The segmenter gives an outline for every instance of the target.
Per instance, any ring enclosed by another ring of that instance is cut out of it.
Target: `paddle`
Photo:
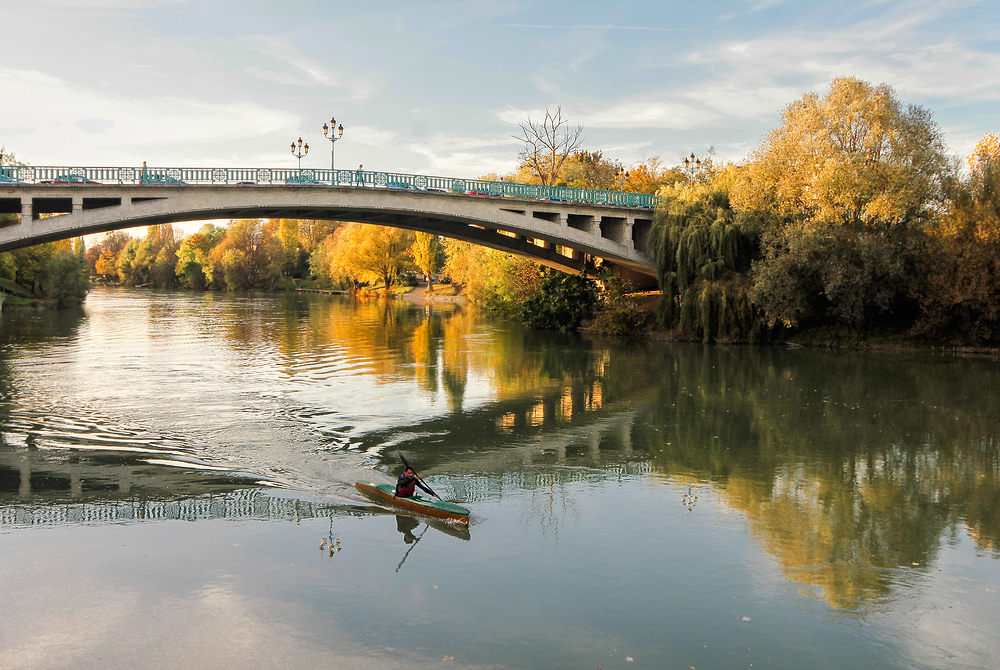
[[[418,480],[417,484],[422,488],[432,495],[441,500],[440,496],[439,496],[428,486],[422,480]],[[418,475],[416,471],[405,458],[400,451],[397,451],[397,454],[403,463],[405,467],[413,471],[415,475]]]

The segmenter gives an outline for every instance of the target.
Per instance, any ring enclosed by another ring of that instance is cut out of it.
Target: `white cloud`
[[[282,132],[288,135],[297,134],[298,118],[290,114],[248,103],[210,103],[183,98],[133,99],[73,86],[58,78],[34,71],[16,70],[0,67],[0,82],[8,100],[30,101],[31,105],[8,105],[4,111],[4,124],[16,130],[5,141],[11,149],[16,147],[19,155],[31,162],[32,155],[45,157],[46,161],[81,164],[120,164],[142,160],[139,154],[156,150],[160,164],[172,162],[185,153],[184,159],[194,158],[188,154],[199,145],[204,148],[198,164],[218,164],[208,147],[221,143],[243,144],[251,138]]]
[[[585,127],[689,129],[715,120],[717,115],[708,110],[682,103],[657,101],[635,101],[609,107],[602,110],[584,114],[581,121]]]
[[[586,128],[613,128],[626,129],[649,128],[686,129],[707,123],[718,116],[709,110],[683,103],[654,100],[636,100],[605,107],[597,107],[571,118],[567,123],[567,127],[573,127],[578,122]],[[495,114],[504,123],[519,124],[529,117],[536,122],[545,117],[545,109],[530,110],[506,109]],[[549,111],[555,112],[556,105],[549,107]]]
[[[245,70],[247,74],[263,80],[286,85],[341,87],[348,89],[350,99],[356,102],[365,100],[373,94],[375,89],[371,82],[348,79],[329,65],[309,57],[285,38],[254,36],[250,42],[259,52],[275,60],[279,64],[285,66],[285,71],[273,71],[251,66]]]
[[[425,158],[429,166],[429,171],[434,174],[461,176],[468,178],[474,178],[490,173],[506,173],[516,168],[517,145],[513,138],[486,138],[440,133],[424,141],[407,144],[406,148]]]
[[[724,116],[739,118],[759,118],[779,112],[787,103],[802,95],[802,90],[790,87],[748,87],[726,86],[708,86],[693,90],[686,96],[704,104]]]

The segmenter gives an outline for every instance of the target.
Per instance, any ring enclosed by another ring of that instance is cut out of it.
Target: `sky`
[[[584,147],[627,165],[655,156],[672,166],[691,153],[701,156],[714,147],[716,160],[741,161],[779,124],[783,107],[810,91],[824,92],[834,77],[849,75],[892,86],[901,102],[926,107],[941,126],[950,153],[965,156],[986,132],[1000,133],[1000,5],[994,0],[879,0],[824,3],[787,0],[662,0],[545,2],[408,0],[343,3],[315,0],[0,0],[0,26],[4,26],[0,64],[0,144],[32,165],[189,167],[193,166],[294,167],[289,145],[301,136],[312,148],[302,167],[329,167],[331,146],[320,129],[333,115],[346,129],[335,147],[337,167],[463,177],[513,171],[518,161],[517,122],[560,106],[566,119],[584,126]]]

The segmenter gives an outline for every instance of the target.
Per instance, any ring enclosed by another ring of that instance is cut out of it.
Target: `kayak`
[[[408,511],[423,515],[465,524],[469,523],[469,510],[456,504],[423,497],[415,495],[410,497],[398,497],[394,495],[395,487],[389,484],[379,484],[358,482],[354,485],[358,490],[374,499]]]

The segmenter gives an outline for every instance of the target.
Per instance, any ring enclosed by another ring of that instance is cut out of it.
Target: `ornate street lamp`
[[[334,151],[336,141],[342,138],[344,132],[344,128],[342,124],[337,126],[335,118],[331,117],[329,127],[325,122],[323,126],[323,132],[324,136],[331,141],[331,171],[335,170]]]
[[[689,157],[684,157],[683,163],[685,172],[687,172],[689,179],[693,179],[696,174],[702,169],[702,161],[693,154],[692,152]]]
[[[307,143],[303,145],[303,141],[301,136],[296,143],[294,140],[291,144],[291,152],[298,160],[298,169],[301,174],[301,158],[308,154],[309,148]]]
[[[615,175],[615,180],[617,181],[620,191],[624,191],[624,186],[629,177],[629,173],[620,166],[616,168]]]

